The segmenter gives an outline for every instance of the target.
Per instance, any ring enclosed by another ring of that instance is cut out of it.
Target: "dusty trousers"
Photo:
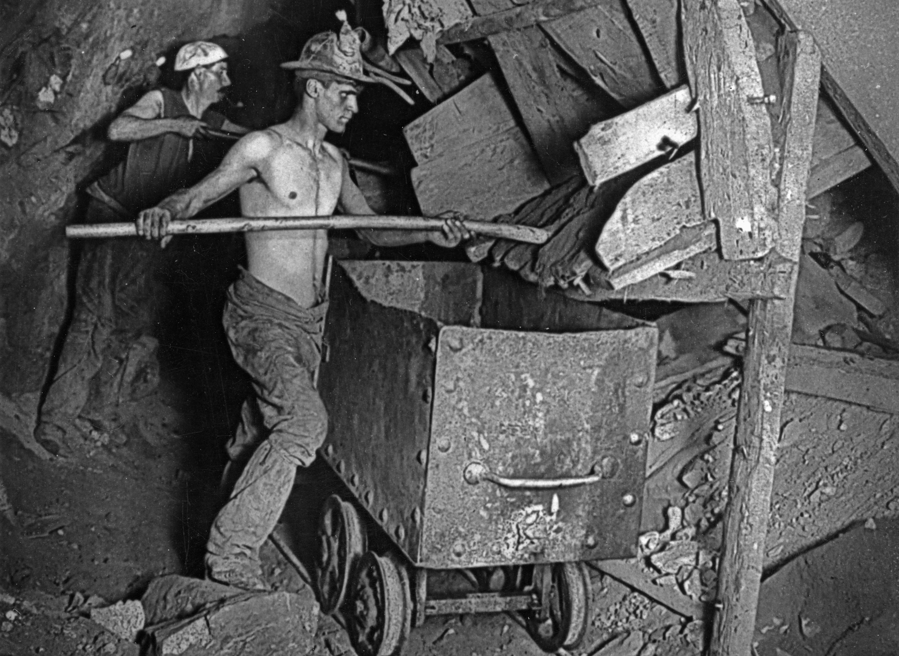
[[[237,364],[249,374],[267,435],[251,456],[226,503],[213,522],[207,547],[207,567],[212,571],[251,567],[258,572],[258,551],[276,525],[293,485],[297,466],[310,466],[327,433],[327,412],[313,384],[313,374],[321,360],[321,344],[327,302],[305,309],[288,297],[262,283],[243,269],[240,277],[229,290],[223,320],[228,340]]]
[[[40,424],[62,430],[80,415],[103,367],[114,368],[117,363],[128,363],[129,353],[140,340],[153,333],[166,295],[164,277],[170,258],[157,244],[135,239],[107,240],[84,243],[77,275],[73,315],[64,338],[57,371],[43,402],[40,415]],[[90,198],[86,217],[89,223],[103,223],[123,220],[122,215],[97,199]],[[105,398],[106,403],[116,400]]]

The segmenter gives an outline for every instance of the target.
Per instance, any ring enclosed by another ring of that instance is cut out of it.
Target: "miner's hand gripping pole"
[[[386,215],[334,215],[329,216],[295,217],[246,217],[172,221],[167,228],[168,234],[209,234],[282,230],[361,229],[405,230],[440,230],[444,223],[445,218],[435,217]],[[543,244],[549,239],[549,232],[530,226],[464,219],[461,224],[469,231],[483,236],[535,244]],[[66,227],[66,236],[70,238],[103,238],[137,236],[137,229],[135,223],[110,223],[73,225]]]

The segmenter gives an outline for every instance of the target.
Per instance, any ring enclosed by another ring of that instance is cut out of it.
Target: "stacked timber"
[[[407,142],[418,165],[412,172],[412,182],[422,211],[427,215],[435,215],[453,209],[477,218],[489,218],[512,210],[523,202],[539,194],[549,186],[532,148],[514,118],[494,79],[488,73],[404,128]]]
[[[523,4],[505,0],[473,0],[473,14],[455,25],[443,25],[429,62],[423,50],[406,48],[395,55],[435,107],[404,129],[417,164],[411,177],[423,214],[457,210],[477,218],[539,226],[552,232],[550,243],[538,246],[480,240],[469,249],[470,257],[519,272],[528,281],[565,288],[582,300],[599,301],[616,298],[675,300],[692,302],[785,296],[785,263],[768,256],[778,232],[768,217],[776,201],[776,179],[781,173],[770,162],[747,153],[715,153],[727,129],[762,135],[775,148],[783,99],[775,57],[779,29],[771,14],[759,8],[745,17],[752,39],[737,45],[741,59],[758,65],[730,71],[749,100],[740,107],[716,109],[719,97],[697,98],[688,85],[676,2],[543,0]],[[811,199],[871,165],[867,153],[823,97],[818,110],[807,196]],[[475,45],[491,50],[496,65],[472,83],[471,60],[458,56],[460,46],[473,53]],[[725,160],[741,173],[726,185],[708,184],[715,172],[701,168]],[[702,159],[695,156],[700,115],[727,115],[726,123],[705,125]],[[726,70],[732,63],[724,58],[703,68]],[[736,207],[752,207],[748,215],[735,211]],[[775,185],[759,184],[774,175]]]

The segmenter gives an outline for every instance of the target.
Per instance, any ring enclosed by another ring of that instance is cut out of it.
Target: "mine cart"
[[[589,625],[589,581],[583,561],[634,556],[637,539],[656,356],[657,328],[590,305],[543,292],[514,278],[468,264],[367,261],[335,266],[319,388],[330,415],[329,436],[321,452],[349,492],[327,498],[321,513],[317,579],[323,612],[343,612],[354,647],[360,655],[398,654],[408,631],[430,615],[519,611],[531,635],[545,651],[576,647]],[[472,591],[436,597],[432,578],[441,570],[455,570],[471,582]]]

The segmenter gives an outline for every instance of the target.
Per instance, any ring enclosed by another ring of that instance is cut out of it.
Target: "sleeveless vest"
[[[193,185],[214,169],[218,162],[211,156],[217,149],[213,139],[189,139],[176,133],[165,133],[154,137],[130,143],[126,158],[95,183],[99,190],[88,188],[87,192],[110,205],[110,199],[120,206],[117,210],[135,214],[141,210],[154,206],[173,192]],[[163,118],[192,117],[179,91],[163,88]],[[221,114],[208,109],[200,118],[213,128],[220,129],[225,119]]]

